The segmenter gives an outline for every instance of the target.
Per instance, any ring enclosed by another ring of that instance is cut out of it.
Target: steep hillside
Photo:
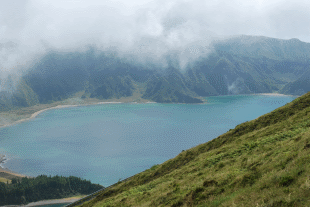
[[[281,92],[300,95],[309,91],[307,80],[303,75],[310,73],[310,43],[302,42],[296,39],[286,40],[265,37],[247,36],[243,35],[213,42],[208,54],[189,62],[186,68],[181,68],[178,55],[168,54],[161,60],[167,64],[162,68],[166,64],[155,63],[150,61],[138,62],[133,58],[114,51],[99,51],[95,47],[83,52],[71,52],[61,53],[53,50],[47,54],[23,75],[19,82],[15,82],[9,78],[0,82],[3,87],[0,92],[0,110],[8,110],[18,107],[32,106],[39,103],[44,104],[65,100],[73,97],[85,99],[97,99],[102,100],[124,98],[130,97],[137,93],[136,85],[144,85],[143,92],[139,98],[162,103],[202,103],[201,97],[219,95],[262,93],[278,92],[283,88]]]
[[[310,170],[309,156],[310,144],[310,92],[290,103],[256,119],[239,125],[213,140],[182,152],[174,158],[134,176],[128,180],[121,182],[103,191],[91,200],[82,204],[81,206],[172,206],[294,206],[310,206],[310,182],[309,178]]]
[[[280,92],[284,94],[301,95],[309,91],[310,91],[310,70],[305,73],[299,78],[296,81],[289,83],[283,87],[280,91]]]
[[[215,41],[213,44],[214,51],[207,57],[201,59],[190,65],[190,70],[188,70],[188,76],[192,86],[192,90],[201,96],[212,95],[221,95],[249,93],[262,93],[279,91],[283,86],[300,78],[304,73],[309,71],[310,55],[310,44],[302,42],[296,39],[286,40],[282,40],[273,38],[254,36],[247,36],[243,35],[219,41]],[[301,86],[305,93],[309,90]]]
[[[239,55],[244,57],[261,58],[265,57],[270,59],[279,60],[296,61],[305,62],[309,61],[310,55],[310,43],[306,43],[294,38],[287,40],[272,38],[261,36],[256,36],[240,35],[222,41],[218,41],[215,45],[217,50],[225,51],[231,54]]]
[[[164,75],[158,74],[152,76],[147,82],[145,93],[142,97],[146,99],[149,99],[156,102],[163,103],[172,103],[170,102],[179,103],[203,103],[203,101],[199,99],[194,97],[196,94],[187,87],[187,82],[183,75],[180,72],[180,71],[174,68],[168,68]]]

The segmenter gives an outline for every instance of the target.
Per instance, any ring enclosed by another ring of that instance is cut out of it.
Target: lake
[[[0,153],[4,153],[9,159],[5,166],[13,171],[30,176],[35,176],[43,174],[50,175],[77,176],[105,186],[109,185],[140,172],[174,157],[182,151],[213,139],[239,124],[256,118],[290,102],[297,97],[289,96],[240,95],[230,96],[207,97],[208,104],[159,104],[155,103],[143,104],[107,104],[66,108],[45,111],[34,119],[12,126],[0,129]]]

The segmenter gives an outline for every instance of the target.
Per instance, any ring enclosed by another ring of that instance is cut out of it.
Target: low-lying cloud
[[[251,35],[261,35],[285,39],[296,38],[310,42],[310,4],[305,0],[258,0],[253,1],[243,0],[220,0],[216,1],[206,0],[172,0],[168,1],[158,0],[152,1],[138,0],[133,2],[125,0],[112,1],[102,0],[16,0],[12,1],[0,0],[0,75],[2,79],[12,73],[16,74],[21,73],[33,62],[50,50],[67,51],[86,50],[89,45],[94,45],[101,50],[117,50],[120,54],[131,56],[140,62],[149,61],[159,62],[165,67],[165,57],[172,54],[179,59],[179,68],[185,68],[188,62],[202,56],[206,56],[212,50],[211,43],[213,39],[242,34]]]

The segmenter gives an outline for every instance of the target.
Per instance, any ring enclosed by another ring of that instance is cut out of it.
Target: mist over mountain
[[[105,100],[115,98],[130,97],[139,90],[140,98],[161,103],[202,103],[201,97],[220,95],[225,95],[278,92],[295,95],[300,95],[309,91],[309,81],[310,44],[296,39],[284,40],[259,36],[248,36],[244,35],[232,37],[228,39],[212,41],[212,52],[188,62],[185,67],[181,65],[178,55],[168,54],[165,58],[166,66],[153,60],[135,61],[135,56],[123,54],[115,50],[103,51],[91,46],[86,51],[65,52],[50,51],[31,67],[18,79],[18,83],[13,81],[14,77],[9,75],[5,83],[7,90],[0,92],[0,102],[2,110],[14,107],[31,106],[40,103],[51,103],[55,101],[60,101],[70,98]]]
[[[44,103],[49,103],[74,97],[85,100],[94,99],[103,100],[130,97],[134,100],[147,100],[166,103],[174,102],[189,103],[200,103],[203,96],[249,93],[272,92],[283,89],[283,93],[294,94],[306,92],[307,80],[299,79],[308,71],[309,49],[309,41],[310,7],[306,0],[287,0],[254,1],[236,0],[229,1],[179,0],[144,0],[130,1],[81,0],[77,1],[65,0],[44,1],[36,0],[17,0],[13,2],[1,2],[0,13],[0,106],[1,110]],[[294,85],[283,88],[289,82]],[[305,82],[305,84],[294,83],[294,81]]]

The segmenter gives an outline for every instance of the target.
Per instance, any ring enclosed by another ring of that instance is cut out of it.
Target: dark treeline
[[[93,184],[89,181],[77,177],[71,176],[70,177],[54,176],[54,177],[42,175],[34,178],[12,179],[11,183],[0,183],[0,205],[22,204],[26,204],[32,202],[49,199],[58,199],[72,196],[81,194],[83,195],[90,194],[94,192],[103,188],[104,187],[98,184]]]

